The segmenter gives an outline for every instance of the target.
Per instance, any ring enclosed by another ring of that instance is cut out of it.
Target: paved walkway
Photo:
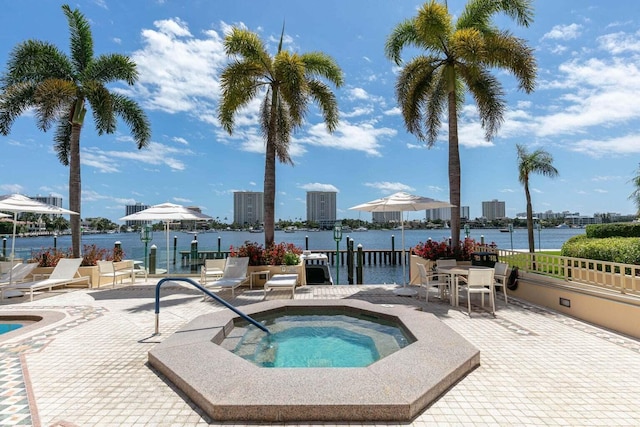
[[[217,425],[162,377],[146,364],[148,350],[196,316],[222,308],[212,302],[204,302],[195,291],[177,285],[163,290],[160,321],[161,336],[154,336],[154,280],[144,284],[101,290],[69,290],[41,295],[32,303],[13,300],[0,304],[0,315],[12,310],[43,309],[65,313],[64,319],[30,334],[0,343],[0,425],[33,426],[194,426]],[[508,307],[499,298],[496,318],[477,309],[469,319],[464,309],[455,309],[432,298],[429,303],[392,294],[393,286],[369,286],[307,287],[296,290],[296,299],[357,298],[377,304],[409,304],[431,312],[481,350],[481,366],[446,393],[410,424],[415,426],[438,425],[594,426],[640,425],[640,342],[510,298]],[[240,290],[231,303],[238,306],[260,301],[263,295],[262,290]],[[278,295],[276,290],[269,298],[287,298],[287,292]]]

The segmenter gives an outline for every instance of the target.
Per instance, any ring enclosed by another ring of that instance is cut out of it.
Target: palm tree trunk
[[[275,144],[277,120],[277,103],[278,89],[274,88],[272,94],[271,104],[270,108],[269,127],[267,138],[265,160],[264,193],[264,232],[265,248],[271,247],[274,243],[274,220],[275,214],[276,160],[276,149]]]
[[[526,199],[527,205],[526,203],[527,226],[528,239],[529,245],[529,252],[534,254],[535,250],[534,241],[533,218],[531,198],[528,183],[528,178],[524,184]]]
[[[458,248],[460,239],[460,207],[461,195],[460,184],[461,180],[458,135],[457,116],[456,95],[455,90],[451,90],[448,95],[449,127],[449,142],[448,159],[449,177],[450,203],[454,205],[451,209],[451,222],[450,227],[452,243],[454,250]]]
[[[80,257],[81,233],[81,180],[79,142],[80,141],[81,125],[76,124],[72,124],[70,143],[69,176],[69,206],[70,210],[78,213],[78,215],[70,215],[70,221],[72,240],[72,256],[76,258]]]

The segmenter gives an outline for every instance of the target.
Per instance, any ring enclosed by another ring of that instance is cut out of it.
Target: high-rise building
[[[126,208],[126,215],[130,215],[141,211],[149,208],[149,204],[148,206],[139,202],[133,205],[126,205],[125,210]],[[149,224],[151,223],[151,221],[137,220],[127,220],[125,223],[126,226],[139,226]]]
[[[308,191],[307,194],[307,201],[306,205],[307,209],[307,222],[315,222],[322,228],[332,228],[336,220],[336,192]]]
[[[390,211],[388,212],[372,212],[372,223],[388,223],[392,222],[396,223],[400,223],[403,214],[399,211]]]
[[[238,192],[234,192],[234,223],[244,226],[262,225],[264,221],[264,196],[262,192],[236,191]]]
[[[29,197],[32,199],[40,202],[62,208],[62,198],[60,197],[55,196],[51,195],[47,196],[38,196]],[[49,218],[53,218],[61,216],[60,214],[49,214]],[[20,217],[22,216],[21,214]]]
[[[495,199],[491,201],[482,201],[482,216],[490,221],[497,219],[501,219],[506,217],[505,202]]]
[[[446,208],[427,209],[426,212],[425,217],[427,221],[432,220],[436,220],[451,221],[451,207],[444,207]],[[469,219],[469,206],[460,206],[460,217],[463,219]]]

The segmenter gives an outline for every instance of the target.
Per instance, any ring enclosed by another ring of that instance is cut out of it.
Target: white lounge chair
[[[206,286],[207,278],[219,279],[223,276],[226,263],[226,259],[205,259],[202,267],[201,265],[201,277],[200,281],[202,285]]]
[[[69,284],[85,282],[90,286],[90,277],[87,276],[83,277],[79,276],[78,269],[82,261],[82,258],[61,258],[52,273],[48,278],[36,281],[16,283],[0,287],[0,299],[4,299],[4,292],[8,290],[17,290],[30,293],[30,301],[33,301],[33,295],[35,291],[47,289],[51,291],[53,287],[64,286]]]
[[[426,288],[425,299],[428,303],[429,291],[431,287],[435,287],[438,289],[440,298],[443,299],[445,294],[448,292],[448,282],[441,280],[444,275],[433,272],[428,272],[425,265],[422,263],[417,263],[417,267],[419,272],[420,282],[420,286]],[[417,296],[419,300],[419,293]]]
[[[224,269],[222,277],[206,285],[207,288],[232,289],[232,297],[235,297],[235,289],[248,280],[248,272],[247,274],[249,259],[248,257],[228,257]]]
[[[0,286],[8,284],[13,283],[23,282],[33,271],[38,265],[38,263],[20,263],[14,265],[13,269],[4,273],[0,277]]]

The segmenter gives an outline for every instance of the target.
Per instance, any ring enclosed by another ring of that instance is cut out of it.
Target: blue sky
[[[286,49],[299,52],[322,51],[332,56],[345,73],[345,85],[337,91],[341,121],[334,135],[327,134],[315,108],[310,110],[306,126],[292,137],[291,153],[296,166],[277,164],[276,220],[306,218],[306,190],[337,191],[338,217],[370,219],[370,214],[347,210],[353,206],[400,190],[448,201],[447,134],[445,127],[435,147],[428,149],[405,130],[394,95],[397,67],[384,57],[384,43],[392,28],[403,20],[414,16],[421,2],[382,0],[268,1],[120,1],[98,0],[71,2],[90,20],[96,55],[116,52],[131,56],[138,65],[140,80],[134,87],[112,86],[134,98],[146,111],[152,124],[152,141],[147,149],[137,150],[123,122],[115,135],[98,136],[88,119],[81,137],[83,218],[101,216],[115,220],[124,215],[125,204],[170,202],[200,206],[204,213],[221,219],[233,217],[233,190],[262,191],[264,168],[264,144],[257,122],[258,101],[238,116],[234,136],[224,133],[216,118],[220,72],[227,62],[221,42],[229,26],[240,25],[258,33],[274,53],[284,21]],[[556,180],[533,175],[531,183],[534,211],[569,211],[589,215],[599,212],[634,213],[636,207],[627,199],[633,190],[630,180],[638,169],[640,146],[640,24],[630,1],[535,1],[535,22],[528,28],[517,27],[509,19],[499,18],[496,23],[528,41],[535,50],[539,70],[535,93],[528,95],[516,90],[515,80],[508,74],[497,72],[507,94],[508,110],[498,136],[491,142],[485,141],[472,103],[468,102],[460,114],[459,127],[462,174],[462,204],[470,207],[471,218],[480,216],[482,200],[505,200],[508,217],[525,210],[524,192],[518,180],[515,143],[525,144],[531,150],[542,147],[551,153],[560,175]],[[28,113],[14,123],[10,136],[0,136],[0,193],[61,196],[68,207],[68,169],[60,164],[52,148],[53,132],[41,133]],[[51,42],[68,53],[68,27],[59,2],[24,0],[3,4],[3,30],[0,36],[0,67],[5,70],[8,53],[18,43],[31,38]],[[458,14],[465,2],[448,0],[450,12]]]

